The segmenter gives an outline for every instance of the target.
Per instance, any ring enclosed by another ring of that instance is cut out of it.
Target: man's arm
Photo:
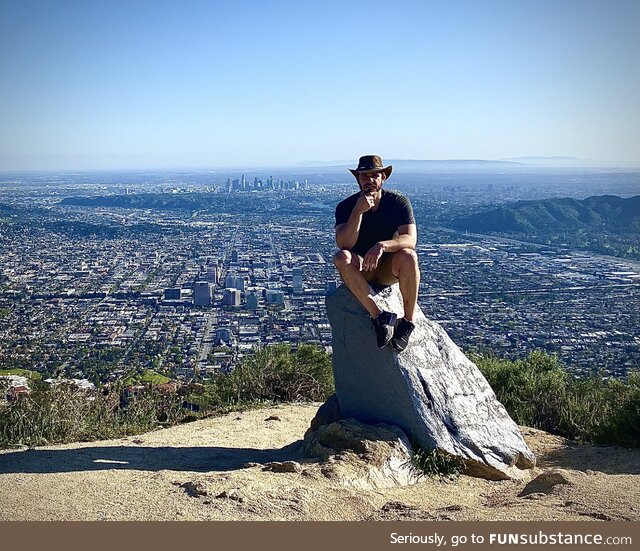
[[[398,236],[390,240],[381,241],[383,248],[383,252],[395,252],[404,248],[415,249],[417,242],[417,228],[416,224],[408,224],[399,227],[397,231]]]
[[[338,247],[342,250],[348,250],[355,246],[358,238],[364,212],[366,212],[373,206],[374,202],[373,197],[369,195],[361,194],[352,210],[347,222],[336,226],[336,242]]]
[[[363,261],[363,270],[368,271],[376,269],[379,261],[383,253],[389,253],[396,252],[404,248],[415,249],[417,242],[417,229],[416,224],[408,224],[399,227],[397,231],[398,236],[392,239],[378,242],[365,254]]]

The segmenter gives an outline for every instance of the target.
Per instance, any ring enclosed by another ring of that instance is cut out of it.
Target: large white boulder
[[[407,348],[400,355],[389,346],[379,350],[370,316],[348,289],[343,285],[326,298],[327,313],[332,327],[333,365],[335,383],[342,419],[353,418],[361,422],[372,424],[384,423],[400,427],[414,443],[427,450],[437,448],[464,460],[467,474],[493,479],[525,478],[529,476],[528,470],[535,466],[535,457],[524,441],[519,429],[500,402],[477,366],[469,360],[438,324],[426,318],[418,306],[414,320],[416,326]],[[403,315],[402,298],[397,284],[378,291],[374,298],[379,308]]]

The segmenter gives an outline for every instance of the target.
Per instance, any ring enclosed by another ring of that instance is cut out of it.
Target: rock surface
[[[333,331],[333,366],[336,390],[342,416],[371,424],[384,423],[400,427],[408,436],[425,449],[439,448],[464,460],[468,474],[491,479],[528,478],[528,469],[535,467],[535,457],[524,441],[518,427],[510,417],[475,364],[468,359],[437,323],[427,319],[418,306],[414,320],[416,325],[407,349],[399,355],[389,346],[381,350],[377,348],[374,330],[369,315],[348,289],[343,285],[326,298],[327,312]],[[397,284],[377,292],[373,298],[379,308],[403,315],[402,300]]]
[[[411,445],[405,434],[398,427],[384,424],[369,425],[350,419],[322,425],[312,432],[307,432],[302,448],[302,454],[307,457],[318,458],[322,461],[320,470],[324,476],[344,486],[365,489],[378,489],[415,484],[425,477],[412,464],[411,460],[412,450]]]
[[[342,419],[342,415],[339,404],[338,399],[336,394],[332,394],[319,408],[311,422],[309,427],[305,433],[305,439],[324,425],[327,425]]]
[[[551,469],[540,474],[528,483],[519,495],[521,497],[537,493],[544,494],[548,494],[552,493],[555,486],[562,485],[573,485],[577,476],[583,477],[587,475],[583,473],[578,473],[563,469]]]

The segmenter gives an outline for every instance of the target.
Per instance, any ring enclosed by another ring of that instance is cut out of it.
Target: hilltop
[[[362,489],[346,486],[327,476],[321,465],[298,459],[291,444],[301,439],[320,404],[287,405],[228,414],[122,439],[0,451],[0,520],[531,520],[640,520],[640,450],[578,445],[536,429],[522,428],[525,439],[538,458],[539,466],[535,474],[547,473],[533,483],[504,481],[494,482],[463,476],[453,480],[428,479],[416,485],[386,489]],[[263,471],[268,462],[294,460],[301,464],[292,472]]]
[[[617,196],[606,195],[592,197],[582,200],[567,198],[532,201],[522,201],[479,213],[456,219],[453,224],[458,228],[464,230],[486,232],[525,233],[550,233],[556,231],[571,231],[583,229],[595,229],[620,233],[630,233],[638,230],[640,226],[640,196],[621,198]]]
[[[624,198],[613,195],[592,196],[582,200],[567,198],[559,198],[531,201],[518,201],[451,220],[450,226],[459,230],[481,233],[490,233],[516,237],[539,243],[560,245],[631,258],[638,258],[640,253],[638,235],[640,228],[640,196]]]

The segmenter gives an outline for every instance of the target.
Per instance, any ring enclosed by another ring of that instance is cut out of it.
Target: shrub
[[[536,350],[524,359],[513,361],[498,358],[490,355],[472,357],[493,389],[498,399],[518,424],[531,426],[572,439],[587,442],[633,446],[640,446],[640,372],[631,372],[626,380],[606,379],[596,374],[584,379],[573,379],[555,356]]]
[[[564,400],[568,376],[555,357],[539,352],[535,352],[526,359],[513,362],[492,356],[486,356],[476,359],[478,365],[492,387],[498,399],[505,407],[518,423],[533,426],[545,426],[545,430],[554,431],[558,428],[552,424],[559,418],[557,408]]]
[[[323,349],[309,345],[301,345],[294,353],[289,345],[275,345],[260,350],[248,357],[230,375],[220,375],[196,392],[190,392],[188,384],[181,393],[163,392],[152,383],[165,381],[152,372],[146,372],[143,377],[125,379],[110,388],[88,394],[77,389],[73,385],[35,386],[30,394],[8,403],[0,404],[0,448],[15,445],[36,445],[107,438],[140,433],[153,429],[160,423],[171,424],[196,419],[193,413],[183,407],[183,400],[200,407],[200,415],[220,412],[266,402],[321,401],[334,392],[331,358]],[[133,396],[126,400],[122,398],[125,385],[147,378],[148,382]]]
[[[145,388],[124,407],[120,407],[121,388],[114,388],[104,394],[99,392],[87,393],[69,385],[59,385],[51,388],[42,387],[36,388],[28,395],[22,396],[18,400],[0,405],[0,447],[19,445],[31,446],[65,442],[93,440],[140,433],[156,427],[159,421],[176,424],[182,414],[180,406],[182,400],[176,396],[159,393],[152,387]]]
[[[301,345],[294,353],[289,345],[280,344],[266,347],[249,356],[230,374],[217,376],[213,383],[214,390],[209,390],[211,395],[215,395],[220,405],[238,405],[259,402],[283,402],[320,401],[326,399],[334,390],[331,357],[321,348],[311,345]]]
[[[640,371],[635,371],[630,373],[625,381],[611,380],[608,386],[608,401],[610,405],[607,414],[599,425],[593,440],[598,443],[608,443],[612,442],[631,447],[640,447]]]
[[[461,458],[449,454],[439,449],[427,450],[414,444],[413,447],[412,464],[425,475],[431,477],[458,477],[464,470],[465,466]]]
[[[522,360],[510,361],[490,355],[472,357],[515,422],[580,441],[640,447],[640,372],[631,372],[625,380],[606,379],[595,375],[585,379],[573,379],[555,357],[537,350]],[[160,423],[173,424],[194,418],[193,414],[182,407],[183,396],[172,392],[163,392],[149,383],[125,404],[121,400],[124,381],[103,392],[86,393],[66,384],[50,388],[35,381],[33,392],[13,402],[0,404],[0,447],[20,444],[33,445],[117,437],[151,430]],[[334,392],[331,357],[321,348],[311,345],[302,345],[294,352],[289,345],[275,345],[264,348],[249,356],[229,375],[218,375],[197,392],[190,394],[186,386],[187,401],[200,406],[200,414],[214,413],[261,403],[311,401],[323,401]],[[449,458],[435,452],[417,449],[414,461],[425,473],[456,474]]]

